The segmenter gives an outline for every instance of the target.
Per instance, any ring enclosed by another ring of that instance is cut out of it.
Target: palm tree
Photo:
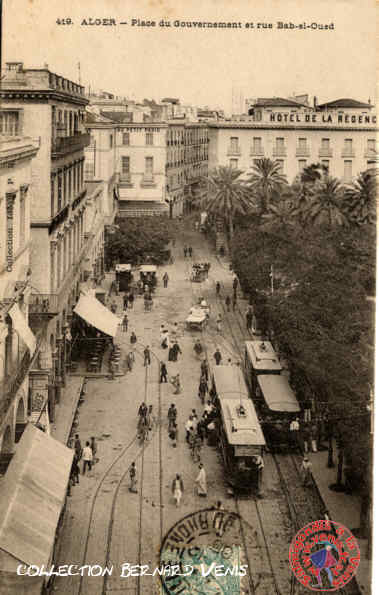
[[[303,169],[300,175],[300,180],[302,184],[307,185],[313,185],[320,180],[327,175],[328,171],[327,166],[319,163],[313,163],[303,168]]]
[[[344,205],[349,218],[355,223],[360,224],[374,223],[376,219],[376,183],[375,176],[371,171],[367,170],[359,175],[355,182],[345,189],[344,200]]]
[[[338,179],[329,177],[324,177],[320,182],[316,183],[309,200],[309,205],[305,213],[305,220],[317,225],[325,225],[331,227],[335,225],[344,225],[348,224],[348,219],[344,211],[343,202],[343,191]]]
[[[316,183],[327,177],[328,173],[327,166],[323,165],[320,163],[313,163],[305,167],[304,167],[300,174],[297,175],[292,184],[292,191],[297,197],[297,205],[299,209],[299,220],[304,221],[306,212],[309,206],[310,199]]]
[[[232,240],[233,234],[233,219],[237,213],[245,215],[254,210],[255,205],[251,193],[240,178],[243,172],[236,168],[220,166],[207,176],[207,189],[201,198],[201,205],[207,211],[208,215],[212,215],[218,220],[223,221],[224,225],[229,231],[229,235]]]
[[[290,191],[286,191],[278,201],[273,202],[268,205],[267,210],[263,215],[261,219],[261,228],[266,231],[273,231],[291,227],[298,221],[301,211],[300,207],[297,203],[297,197]]]
[[[265,212],[270,201],[274,195],[280,193],[283,187],[287,185],[287,180],[285,176],[280,173],[281,165],[278,161],[273,161],[267,158],[263,158],[258,160],[252,168],[252,172],[250,176],[246,181],[247,186],[253,191],[260,201],[261,212]]]

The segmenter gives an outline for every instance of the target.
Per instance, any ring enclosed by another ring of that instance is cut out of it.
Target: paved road
[[[138,298],[129,314],[129,333],[119,333],[116,339],[125,355],[130,348],[129,339],[131,330],[135,330],[138,340],[134,371],[113,381],[98,379],[88,381],[85,403],[81,406],[78,431],[83,442],[92,435],[97,437],[99,461],[88,475],[82,476],[68,503],[65,521],[59,544],[58,564],[67,564],[113,566],[113,573],[104,581],[103,577],[86,576],[60,577],[55,580],[55,593],[75,595],[101,595],[105,593],[151,595],[162,591],[157,577],[144,576],[124,578],[120,576],[122,563],[147,564],[154,569],[159,563],[159,551],[165,535],[182,517],[211,506],[219,499],[230,513],[239,512],[242,519],[227,530],[220,540],[225,544],[240,546],[238,553],[240,563],[248,563],[248,574],[237,583],[234,593],[242,593],[273,594],[290,592],[290,572],[288,568],[288,545],[293,535],[286,504],[274,466],[267,457],[263,486],[264,497],[261,501],[235,499],[228,496],[222,468],[217,449],[205,445],[201,455],[208,477],[208,498],[201,498],[196,494],[194,481],[198,472],[198,464],[193,462],[186,443],[184,425],[194,407],[201,416],[203,409],[197,395],[201,361],[194,356],[193,345],[199,334],[184,330],[184,321],[191,306],[200,294],[204,294],[212,304],[211,321],[201,340],[205,342],[210,359],[216,347],[220,347],[225,364],[229,357],[235,364],[241,356],[229,333],[233,328],[235,337],[242,342],[245,337],[240,312],[226,314],[222,303],[216,299],[214,281],[222,282],[222,292],[231,291],[232,276],[227,266],[214,259],[202,235],[186,230],[181,235],[174,250],[175,264],[161,269],[152,312],[144,313],[142,299]],[[178,327],[178,339],[182,352],[177,363],[167,362],[170,377],[179,372],[182,383],[182,393],[174,397],[172,384],[158,384],[158,366],[160,358],[167,361],[167,352],[160,347],[159,330],[162,323],[172,330],[175,322]],[[200,285],[189,282],[191,262],[183,258],[183,242],[191,243],[194,248],[194,259],[211,261],[210,279]],[[153,405],[154,422],[149,441],[142,448],[136,438],[137,410],[142,401]],[[169,443],[167,433],[167,409],[173,401],[178,407],[179,446],[175,450]],[[181,506],[176,509],[171,492],[171,482],[178,471],[184,480],[184,493]],[[128,468],[133,460],[137,464],[138,494],[129,493]],[[202,536],[202,545],[207,548],[220,542],[212,529]],[[153,352],[152,363],[147,369],[143,365],[142,350],[148,344]],[[217,333],[215,322],[218,312],[224,317],[222,334]],[[162,276],[166,269],[170,277],[168,289],[163,288]],[[203,578],[204,592],[212,592],[213,586]],[[240,303],[242,311],[247,304]]]

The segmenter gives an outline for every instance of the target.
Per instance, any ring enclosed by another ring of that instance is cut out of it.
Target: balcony
[[[250,152],[250,156],[255,157],[264,157],[264,151],[262,146],[258,147],[251,147]]]
[[[321,148],[319,151],[319,157],[325,158],[329,158],[333,157],[333,152],[331,148]]]
[[[129,173],[124,173],[119,175],[119,186],[122,188],[134,187],[133,186],[131,179],[131,174]]]
[[[310,156],[310,150],[307,148],[301,147],[297,147],[296,150],[296,157],[300,157],[309,158]]]
[[[286,152],[286,148],[284,147],[277,147],[273,149],[273,157],[286,157],[287,153]]]
[[[54,317],[58,312],[58,294],[37,294],[31,293],[29,301],[29,317],[31,318],[40,317],[45,319],[49,319]]]
[[[370,148],[366,148],[365,152],[364,153],[364,157],[368,159],[376,159],[378,155],[378,152],[374,149]]]
[[[52,159],[57,159],[67,154],[78,151],[82,150],[90,144],[90,134],[77,133],[71,136],[57,137],[52,143]]]
[[[235,147],[229,146],[227,150],[227,156],[241,156],[241,150],[239,147]]]
[[[354,158],[355,156],[355,152],[351,149],[343,149],[341,153],[341,157],[344,158]]]
[[[141,187],[156,187],[156,183],[154,177],[154,175],[150,174],[144,174],[140,183]]]

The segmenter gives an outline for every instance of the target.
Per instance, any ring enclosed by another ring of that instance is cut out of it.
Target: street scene
[[[364,45],[365,65],[356,64],[353,48],[373,37],[374,7],[352,0],[350,13],[336,3],[332,19],[322,2],[309,17],[294,15],[289,0],[279,16],[275,2],[251,16],[221,0],[216,15],[210,2],[163,14],[161,5],[127,6],[115,0],[105,14],[102,0],[94,0],[94,15],[84,14],[82,6],[68,0],[64,12],[55,0],[19,0],[25,9],[14,11],[12,0],[5,0],[3,8],[4,54],[1,66],[0,150],[0,595],[172,595],[187,594],[304,595],[310,592],[368,595],[373,592],[374,387],[376,280],[375,268],[378,165],[374,42]],[[330,68],[326,70],[313,50],[322,46]],[[242,54],[255,57],[248,69]],[[36,40],[54,40],[50,48]]]

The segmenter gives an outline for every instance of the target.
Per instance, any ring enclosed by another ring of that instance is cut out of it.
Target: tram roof
[[[245,344],[248,356],[255,370],[259,371],[266,370],[281,371],[282,369],[279,359],[270,341],[246,341]]]
[[[241,398],[240,400],[232,399],[224,399],[220,400],[221,411],[225,430],[229,444],[235,446],[265,446],[265,441],[264,436],[253,404],[251,400],[247,398]],[[241,405],[244,411],[244,415],[240,413]]]
[[[119,263],[121,264],[116,264],[116,269],[115,267],[116,272],[120,272],[131,271],[131,269],[132,267],[130,263],[124,264],[123,264]]]
[[[241,368],[236,365],[219,365],[213,367],[212,371],[216,390],[219,396],[222,396],[226,398],[233,399],[248,398],[249,394]]]
[[[152,265],[149,264],[145,265],[141,265],[140,267],[140,271],[143,272],[155,272],[157,271],[157,267],[156,265]]]
[[[263,394],[263,396],[268,407],[272,411],[277,412],[296,413],[300,412],[300,407],[294,392],[290,386],[286,377],[281,375],[267,375],[258,375],[258,382]]]

